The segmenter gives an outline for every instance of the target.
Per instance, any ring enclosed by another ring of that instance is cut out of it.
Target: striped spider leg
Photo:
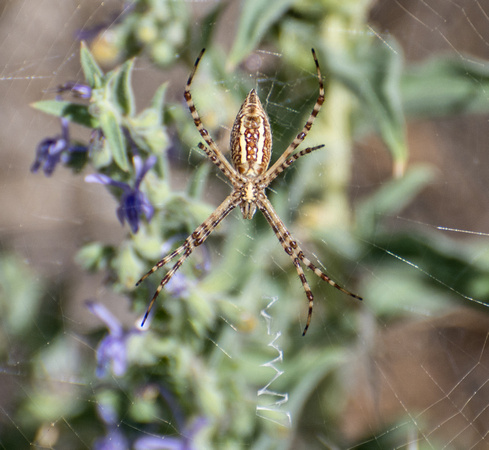
[[[149,305],[142,322],[144,324],[153,305],[160,292],[195,248],[203,243],[216,227],[234,208],[239,207],[245,219],[252,219],[257,209],[261,211],[274,232],[285,251],[291,258],[296,269],[309,303],[308,315],[303,335],[307,332],[311,320],[313,307],[313,295],[301,265],[302,263],[320,278],[339,290],[361,301],[361,297],[348,291],[340,286],[313,264],[305,255],[273,208],[266,195],[265,191],[269,184],[281,173],[301,157],[325,146],[310,147],[294,153],[307,135],[324,101],[324,88],[319,65],[314,48],[312,51],[319,83],[319,96],[309,117],[302,130],[272,166],[268,168],[271,156],[272,138],[268,117],[254,89],[249,92],[237,115],[232,128],[230,144],[232,165],[225,157],[203,125],[192,99],[190,88],[199,63],[204,53],[204,48],[198,57],[186,85],[184,95],[196,127],[207,145],[199,143],[199,147],[222,172],[231,183],[233,190],[215,211],[185,240],[183,244],[160,261],[135,284],[137,285],[161,267],[178,257],[175,263],[162,279]]]

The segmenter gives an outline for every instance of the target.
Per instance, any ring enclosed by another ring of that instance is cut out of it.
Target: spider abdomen
[[[268,167],[270,161],[272,141],[271,131],[267,115],[254,89],[252,89],[246,98],[239,111],[233,126],[231,134],[231,153],[234,166],[239,173],[247,177],[253,178],[264,172]]]

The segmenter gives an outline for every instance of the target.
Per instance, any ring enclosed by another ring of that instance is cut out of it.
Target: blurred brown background
[[[47,136],[59,133],[59,121],[31,109],[30,103],[53,95],[49,90],[66,81],[82,79],[78,57],[79,44],[73,39],[77,31],[92,26],[119,12],[121,1],[88,1],[78,2],[46,0],[33,2],[9,1],[0,6],[1,104],[0,110],[1,136],[0,244],[2,251],[12,251],[24,258],[39,275],[70,286],[72,304],[65,305],[64,316],[72,318],[72,327],[83,329],[90,320],[81,303],[88,297],[107,296],[100,279],[86,276],[72,261],[76,252],[85,241],[98,240],[115,243],[124,233],[114,214],[116,205],[108,193],[59,167],[51,178],[29,172],[37,143]],[[486,346],[489,321],[483,315],[462,311],[444,318],[403,325],[380,336],[376,350],[359,361],[357,384],[351,391],[353,399],[344,433],[355,438],[380,425],[387,416],[415,408],[433,406],[438,400],[431,385],[439,387],[445,400],[454,400],[445,395],[457,382],[468,400],[475,386],[482,386],[489,378]],[[420,222],[420,227],[434,225],[473,231],[489,232],[489,155],[487,148],[489,140],[488,116],[479,115],[423,121],[412,120],[408,126],[410,163],[426,162],[436,168],[436,179],[399,218],[392,218],[392,227],[403,227],[406,221]],[[487,3],[465,0],[454,2],[435,0],[376,1],[370,14],[371,23],[380,35],[393,34],[401,44],[408,62],[420,61],[440,52],[448,52],[463,58],[489,58],[489,7]],[[351,190],[354,201],[375,189],[392,175],[391,159],[378,138],[373,136],[357,144]],[[182,78],[158,70],[145,61],[140,61],[135,75],[134,84],[140,108],[161,82],[172,77],[168,95],[173,99],[181,98],[183,89]],[[464,427],[468,421],[477,429],[474,438],[470,436],[457,448],[468,448],[475,438],[480,448],[489,448],[481,440],[489,428],[487,414],[476,408],[464,419],[463,400],[453,412],[457,419],[446,423],[446,408],[436,417],[449,427]],[[432,370],[423,364],[432,362],[450,347],[448,359],[440,362],[441,366],[450,364],[450,358],[468,358],[464,367],[478,369],[466,379],[463,373]],[[227,12],[229,20],[222,20],[216,41],[224,48],[230,47],[240,3],[234,0]],[[407,385],[402,385],[405,374],[422,398],[399,402],[391,392],[402,394]],[[196,2],[191,5],[197,19],[213,2]],[[481,389],[479,399],[483,406],[489,404],[489,396]],[[85,130],[77,130],[73,133],[85,141],[87,137]],[[452,234],[451,238],[470,239],[466,234]],[[118,303],[117,314],[122,314],[127,305]],[[394,378],[398,384],[387,386]],[[368,32],[368,30],[348,30],[352,32]],[[438,414],[437,408],[431,408],[431,413]],[[397,374],[390,378],[384,373]],[[399,347],[406,351],[399,355]],[[457,333],[445,332],[449,328]]]

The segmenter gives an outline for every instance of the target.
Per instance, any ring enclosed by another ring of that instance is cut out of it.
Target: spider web
[[[281,339],[291,331],[278,329],[280,308],[295,308],[297,303],[280,299],[263,312],[269,332],[270,359],[256,364],[269,369],[270,383],[256,387],[257,399],[264,393],[273,400],[259,407],[257,420],[280,423],[284,428],[295,428],[297,448],[338,448],[328,418],[336,401],[341,413],[336,425],[350,448],[489,448],[489,316],[484,301],[487,297],[485,279],[468,274],[473,269],[483,274],[488,262],[488,133],[487,115],[455,115],[430,120],[410,118],[408,127],[409,165],[427,164],[435,171],[430,183],[399,212],[375,218],[392,232],[422,236],[411,240],[366,240],[363,245],[378,258],[376,264],[368,264],[365,257],[355,264],[355,273],[368,272],[362,313],[354,316],[343,312],[349,297],[321,305],[329,293],[315,284],[316,303],[312,326],[320,329],[325,345],[336,345],[341,337],[332,321],[345,322],[353,337],[338,370],[321,372],[323,377],[341,376],[344,388],[340,393],[321,389],[311,374],[312,389],[294,393],[309,398],[300,418],[291,414],[295,394],[275,386],[288,355],[281,348]],[[103,276],[87,276],[74,261],[76,253],[85,242],[100,241],[117,245],[126,233],[115,220],[113,198],[100,195],[100,189],[61,169],[50,179],[29,173],[36,146],[43,137],[59,133],[59,121],[34,111],[29,104],[42,98],[53,98],[50,90],[67,81],[82,79],[76,34],[104,21],[115,21],[121,9],[121,1],[21,1],[5,1],[0,8],[2,67],[0,78],[2,88],[2,188],[1,245],[3,274],[11,270],[19,274],[16,286],[2,286],[3,304],[14,298],[22,300],[11,313],[20,331],[25,321],[33,321],[34,333],[24,337],[9,325],[3,326],[0,404],[0,447],[12,448],[11,436],[16,436],[15,448],[64,448],[57,435],[60,425],[69,429],[78,448],[92,448],[82,426],[66,414],[45,421],[43,407],[54,399],[37,395],[28,383],[31,370],[64,399],[76,399],[75,405],[94,402],[93,385],[84,383],[87,367],[80,361],[95,360],[95,350],[85,335],[100,326],[85,306],[86,299],[99,299],[126,325],[135,320],[128,303],[104,287]],[[489,57],[489,7],[481,0],[455,2],[447,0],[378,1],[370,13],[371,28],[337,30],[377,39],[393,53],[388,37],[395,35],[408,62],[416,63],[443,52],[468,65]],[[389,188],[393,162],[381,141],[369,133],[358,142],[354,153],[350,183],[351,209],[377,189]],[[262,75],[257,69],[255,79],[261,93],[276,91],[280,100],[267,96],[266,106],[281,131],[273,137],[280,141],[290,139],[290,130],[300,129],[298,111],[281,98],[296,89],[305,79],[285,83],[280,80],[278,76]],[[134,83],[146,86],[137,102],[144,104],[162,81],[161,71],[144,61],[137,66]],[[236,29],[237,1],[227,13],[215,38],[224,47]],[[180,73],[171,74],[170,99],[180,98],[183,89]],[[283,54],[261,49],[254,54],[280,67]],[[451,274],[438,271],[440,260],[465,260]],[[201,17],[215,2],[189,3],[195,17]],[[274,258],[277,279],[289,270],[288,261]],[[35,424],[22,419],[25,404],[34,409]],[[214,342],[230,359],[241,356],[221,342]],[[208,200],[215,204],[224,195],[213,185]],[[156,417],[178,436],[175,424],[167,416]],[[294,191],[289,193],[289,203],[280,212],[298,207]],[[46,323],[58,323],[62,333],[55,337]],[[387,297],[399,299],[395,305],[378,305]],[[303,104],[306,112],[316,95],[313,91]],[[296,345],[308,346],[298,328]],[[348,286],[348,274],[331,273]],[[256,239],[255,225],[247,224],[246,232]],[[324,245],[339,253],[341,248],[324,239]],[[286,224],[293,224],[293,213],[282,215]],[[275,292],[263,292],[264,307]],[[74,129],[75,138],[86,139],[82,129]],[[184,186],[187,179],[184,173],[174,181]],[[49,352],[49,359],[37,360],[40,351]],[[419,248],[422,258],[412,256],[413,247]],[[249,59],[246,68],[252,74],[254,59]],[[40,315],[29,314],[42,302]],[[300,224],[290,228],[300,238]],[[253,448],[256,443],[247,441],[242,447]],[[302,302],[296,314],[304,314]],[[278,417],[265,414],[278,411]]]

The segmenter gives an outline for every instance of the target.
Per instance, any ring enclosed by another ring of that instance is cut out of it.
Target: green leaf
[[[112,261],[112,265],[118,276],[119,282],[123,285],[125,289],[134,289],[135,284],[139,277],[146,270],[146,263],[142,261],[135,251],[130,242],[127,241],[121,245],[119,252]]]
[[[164,127],[164,115],[165,95],[167,84],[166,82],[159,87],[154,96],[149,107],[136,116],[131,118],[126,121],[127,128],[131,135],[131,137],[139,148],[143,149],[147,152],[157,154],[162,152],[167,146],[169,140]]]
[[[188,186],[187,191],[189,197],[197,200],[201,197],[204,190],[210,172],[211,166],[208,161],[204,161],[198,168],[194,173],[192,178]]]
[[[164,125],[164,115],[165,99],[166,91],[168,86],[168,82],[165,82],[158,88],[153,97],[151,103],[151,108],[156,112],[157,116],[157,121],[158,125]]]
[[[126,140],[118,121],[115,113],[111,109],[106,109],[100,113],[100,123],[102,130],[111,153],[115,161],[119,168],[126,172],[129,170],[129,164],[126,151]]]
[[[132,72],[134,65],[134,59],[127,61],[120,67],[113,72],[108,77],[107,84],[111,92],[112,97],[116,103],[120,110],[122,115],[131,116],[133,115],[135,108],[135,103],[133,91],[131,86]]]
[[[249,0],[242,3],[242,10],[239,16],[240,20],[235,40],[228,61],[230,71],[238,64],[252,51],[272,25],[281,17],[294,2],[294,0],[276,0],[272,1],[254,0]]]
[[[215,27],[219,20],[219,17],[228,5],[227,2],[218,2],[202,20],[201,19],[202,26],[198,33],[198,39],[201,46],[205,48],[211,44],[213,31]]]
[[[114,251],[112,247],[104,245],[98,242],[93,242],[83,246],[77,254],[75,258],[78,264],[80,264],[84,269],[89,271],[104,270],[109,266],[109,260],[113,257]]]
[[[359,46],[354,54],[343,52],[341,53],[330,47],[327,51],[327,70],[349,88],[362,102],[362,114],[370,121],[372,116],[382,138],[388,147],[397,165],[403,165],[407,158],[407,148],[405,132],[405,123],[400,86],[402,64],[402,53],[400,47],[392,38],[385,42],[373,45],[368,43]]]
[[[486,261],[480,261],[479,256],[487,254],[487,245],[480,241],[470,243],[453,240],[438,231],[428,231],[425,224],[421,227],[412,227],[393,233],[380,233],[373,239],[376,244],[371,247],[363,262],[367,265],[376,264],[376,277],[366,278],[362,292],[377,315],[381,313],[387,315],[404,314],[408,311],[434,311],[449,308],[451,300],[467,307],[467,301],[474,299],[475,303],[486,303],[476,298],[487,299],[487,291],[482,292],[482,297],[477,297],[475,289],[479,282],[488,279],[488,266]]]
[[[36,109],[45,113],[60,117],[66,118],[71,122],[79,124],[89,128],[95,128],[99,127],[99,123],[97,119],[89,113],[89,106],[80,104],[72,103],[67,101],[49,100],[32,103],[31,106]]]
[[[489,65],[487,61],[477,60],[472,57],[462,58],[458,57],[440,56],[408,69],[402,79],[402,93],[404,101],[404,109],[407,115],[415,117],[440,117],[455,114],[489,112],[489,104],[487,92],[489,91]]]
[[[297,357],[295,367],[290,367],[288,373],[289,379],[298,380],[294,385],[291,400],[288,404],[288,408],[295,417],[299,416],[311,394],[317,389],[321,382],[328,374],[338,369],[344,363],[347,357],[343,348],[329,347],[323,350],[312,350],[306,355]]]
[[[8,335],[12,340],[18,335],[27,334],[30,327],[37,323],[42,293],[46,291],[43,288],[43,282],[39,280],[39,276],[31,272],[30,268],[26,262],[21,260],[18,256],[9,253],[0,254],[0,310],[2,318],[2,329],[0,333],[4,341]],[[6,342],[0,343],[0,354],[4,355],[3,353]]]
[[[167,83],[159,87],[152,100],[151,106],[143,111],[135,117],[132,118],[127,121],[127,126],[132,138],[137,145],[148,152],[158,154],[167,147],[169,141],[164,126],[164,99]]]
[[[413,269],[392,258],[387,258],[387,263],[376,265],[376,276],[368,279],[363,286],[363,291],[368,299],[369,306],[376,315],[392,318],[406,315],[406,311],[421,311],[433,314],[444,310],[453,305],[447,293],[437,287],[422,271]],[[444,263],[440,260],[440,266]]]
[[[91,162],[94,168],[100,171],[100,169],[108,167],[112,163],[113,159],[110,149],[108,145],[104,145],[105,139],[96,139],[92,144],[92,149],[90,159],[91,157]]]
[[[95,88],[100,87],[101,81],[104,75],[102,71],[95,60],[87,46],[85,42],[81,42],[80,57],[81,63],[85,78],[90,87]]]
[[[164,128],[160,125],[156,125],[156,115],[153,110],[147,109],[133,119],[128,122],[127,128],[135,144],[141,149],[149,153],[159,154],[167,148],[169,140]]]
[[[431,180],[433,175],[431,169],[425,166],[418,166],[410,169],[403,176],[384,183],[382,187],[373,195],[359,205],[356,212],[357,222],[363,235],[367,236],[371,236],[377,228],[377,224],[381,219],[394,214],[398,212],[408,205],[412,200],[427,184]]]

